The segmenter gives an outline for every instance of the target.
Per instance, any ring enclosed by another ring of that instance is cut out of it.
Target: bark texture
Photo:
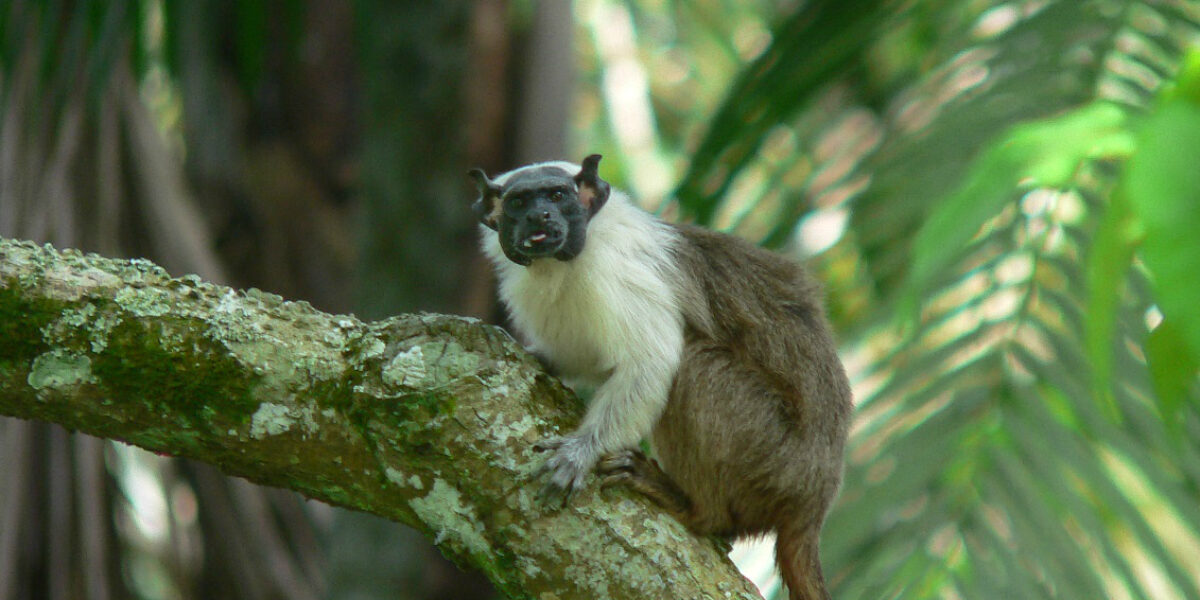
[[[564,510],[539,504],[533,474],[543,459],[530,448],[538,439],[569,431],[582,413],[578,401],[501,330],[468,318],[439,315],[407,315],[366,324],[352,316],[323,314],[308,305],[253,290],[242,292],[204,282],[194,276],[174,278],[147,260],[122,261],[0,239],[0,414],[45,421],[163,453],[201,460],[255,482],[297,490],[314,499],[372,513],[413,526],[431,538],[453,560],[482,569],[507,596],[515,598],[759,598],[713,542],[693,537],[678,523],[622,491],[601,493],[593,483]]]

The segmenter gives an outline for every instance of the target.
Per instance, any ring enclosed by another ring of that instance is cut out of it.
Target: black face
[[[588,219],[587,211],[579,202],[572,179],[566,172],[551,166],[517,173],[506,183],[501,202],[501,216],[498,229],[501,245],[508,257],[521,264],[529,264],[532,259],[548,257],[569,260],[582,251]]]
[[[555,165],[522,170],[509,177],[503,185],[492,183],[480,169],[471,172],[479,185],[481,197],[473,206],[481,222],[498,232],[500,244],[506,256],[514,262],[526,266],[540,258],[553,258],[566,261],[575,258],[584,249],[588,221],[602,207],[608,196],[610,186],[595,174],[600,155],[593,155],[584,160],[582,171],[574,177]]]

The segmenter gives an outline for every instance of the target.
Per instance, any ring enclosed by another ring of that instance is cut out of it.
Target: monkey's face
[[[588,218],[587,209],[582,206],[569,176],[558,168],[544,168],[515,174],[506,187],[501,200],[501,212],[497,229],[502,247],[509,258],[520,264],[528,264],[534,259],[548,257],[569,260],[579,254],[584,245]]]
[[[609,186],[595,174],[600,156],[592,155],[585,160],[580,172],[573,176],[557,165],[541,165],[514,172],[500,184],[491,182],[481,170],[471,171],[480,187],[480,198],[473,207],[483,224],[497,231],[501,247],[508,258],[517,264],[528,265],[538,258],[553,258],[566,261],[575,258],[584,249],[588,222],[600,209],[608,197]]]

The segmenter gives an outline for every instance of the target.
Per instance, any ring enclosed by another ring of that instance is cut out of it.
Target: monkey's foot
[[[610,454],[599,461],[597,469],[602,478],[602,488],[617,486],[627,487],[647,497],[684,524],[690,526],[692,509],[691,501],[686,494],[661,468],[656,461],[645,456],[641,451],[626,450]]]
[[[549,479],[539,493],[539,499],[544,502],[554,502],[565,506],[573,493],[582,489],[586,477],[595,466],[599,453],[589,437],[571,435],[562,437],[553,438],[539,442],[532,447],[538,452],[553,451],[553,453],[536,473],[535,478],[549,474]]]

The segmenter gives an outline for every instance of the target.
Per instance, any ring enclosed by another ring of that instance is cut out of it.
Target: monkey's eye
[[[550,199],[554,202],[558,202],[562,201],[565,197],[565,193],[560,190],[554,190],[550,195]]]
[[[512,209],[519,210],[525,208],[526,201],[523,196],[512,196],[507,199],[508,206]]]

